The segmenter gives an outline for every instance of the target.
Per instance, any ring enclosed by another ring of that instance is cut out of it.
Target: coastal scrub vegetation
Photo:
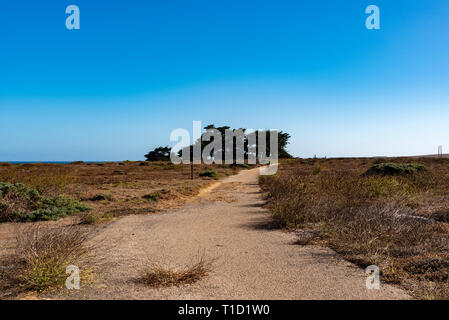
[[[380,267],[383,281],[403,285],[416,297],[430,299],[449,298],[449,179],[449,159],[423,158],[404,158],[390,159],[386,162],[368,159],[298,159],[281,161],[279,172],[273,176],[260,176],[260,184],[266,195],[275,226],[292,230],[306,229],[307,239],[298,239],[298,243],[324,243],[350,261],[364,268],[373,264]]]

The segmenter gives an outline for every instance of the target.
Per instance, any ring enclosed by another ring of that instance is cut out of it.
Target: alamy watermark
[[[74,5],[70,5],[66,7],[66,14],[70,14],[69,15],[66,19],[66,28],[69,30],[79,30],[80,28],[80,10],[78,6]]]
[[[368,30],[374,30],[372,29],[379,30],[380,28],[380,10],[378,6],[374,5],[370,5],[366,7],[365,13],[370,15],[366,18],[365,25]]]
[[[380,270],[378,266],[374,265],[371,265],[366,268],[365,273],[369,275],[368,276],[366,280],[366,288],[369,290],[379,290],[380,288]]]
[[[68,276],[65,282],[65,284],[67,289],[72,290],[74,289],[79,290],[80,288],[80,271],[78,267],[73,265],[69,265],[66,269],[66,274],[69,274],[69,278]]]
[[[380,30],[380,10],[378,6],[374,5],[370,5],[365,8],[365,13],[370,15],[365,19],[365,25],[368,30]],[[66,18],[66,28],[69,30],[80,30],[80,9],[77,5],[73,5],[73,4],[66,7],[65,13],[70,15]]]

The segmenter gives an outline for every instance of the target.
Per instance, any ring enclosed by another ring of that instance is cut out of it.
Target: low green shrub
[[[205,171],[200,173],[199,176],[202,177],[211,177],[215,178],[218,177],[218,173],[216,171],[212,170],[208,171]]]
[[[364,175],[384,175],[395,176],[395,175],[399,176],[412,175],[424,172],[427,170],[423,165],[412,163],[381,163],[373,166],[367,171],[366,171]]]
[[[449,210],[439,210],[441,211],[434,212],[431,216],[431,218],[437,221],[442,222],[449,223]]]
[[[90,201],[96,202],[97,201],[113,201],[113,197],[111,195],[107,194],[97,194],[87,199]]]
[[[159,192],[156,192],[142,196],[143,199],[153,201],[157,201],[160,197],[160,196]]]
[[[322,167],[320,166],[316,166],[318,167],[315,167],[313,171],[313,175],[317,175],[321,173],[322,169]]]
[[[83,224],[90,224],[90,225],[110,222],[115,216],[114,214],[110,212],[106,213],[100,212],[95,212],[89,211],[91,212],[87,212],[80,215],[80,223]]]
[[[0,183],[0,222],[20,222],[46,220],[55,220],[75,213],[89,210],[89,207],[81,203],[70,198],[58,197],[44,197],[36,190],[21,184]]]

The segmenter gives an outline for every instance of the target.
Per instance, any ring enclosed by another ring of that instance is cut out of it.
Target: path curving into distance
[[[380,290],[367,290],[365,284],[366,276],[363,270],[343,260],[330,249],[318,246],[304,246],[294,245],[296,238],[295,233],[269,229],[265,227],[270,218],[269,213],[262,208],[263,202],[258,184],[259,169],[242,170],[238,175],[225,178],[181,209],[169,211],[161,214],[135,215],[127,216],[102,228],[93,241],[100,244],[97,255],[104,256],[101,278],[90,287],[82,287],[80,291],[71,293],[66,298],[99,299],[408,299],[408,295],[402,289],[382,283]],[[208,258],[215,259],[211,274],[195,284],[178,287],[154,289],[135,282],[143,265],[153,263],[176,267],[188,264],[203,253]]]

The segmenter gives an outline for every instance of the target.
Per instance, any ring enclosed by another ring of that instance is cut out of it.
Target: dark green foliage
[[[412,163],[381,163],[373,166],[364,174],[367,175],[373,175],[396,176],[401,176],[418,174],[426,171],[426,169],[423,165]]]
[[[147,160],[148,161],[169,161],[170,159],[170,155],[171,147],[170,149],[167,145],[166,147],[159,147],[157,148],[145,155],[145,157]]]
[[[85,164],[84,163],[83,161],[73,161],[75,162],[71,162],[70,164],[75,165]]]
[[[258,131],[248,133],[245,129],[241,128],[237,129],[232,129],[228,126],[215,127],[212,123],[204,128],[207,132],[212,133],[213,131],[218,132],[221,137],[221,146],[220,150],[214,150],[215,154],[211,152],[210,156],[216,159],[219,157],[221,152],[221,158],[223,162],[225,159],[225,154],[232,152],[234,161],[236,160],[238,154],[242,154],[245,160],[255,155],[250,152],[251,150],[248,144],[252,141],[259,142],[265,133],[266,157],[270,157],[272,153],[270,149],[270,136],[273,131],[268,130]],[[287,133],[280,131],[278,133],[278,158],[293,158],[286,150],[286,147],[291,136]],[[205,132],[201,141],[199,139],[195,143],[195,145],[200,145],[201,154],[206,146],[215,141],[213,136],[209,139],[205,139]],[[192,145],[179,151],[179,157],[184,153],[190,154],[190,159],[192,159],[193,153],[193,147]],[[233,142],[233,150],[227,149],[226,140],[226,132],[229,136],[235,134],[232,138]],[[261,150],[258,149],[259,144],[257,142],[255,153],[260,157]],[[239,131],[241,136],[237,139]]]
[[[313,175],[316,175],[320,174],[321,170],[322,172],[322,168],[321,166],[317,166],[313,171]]]
[[[449,210],[443,210],[435,212],[431,215],[432,220],[433,219],[436,220],[436,221],[449,223]]]
[[[69,198],[57,197],[47,197],[41,196],[37,190],[29,188],[22,184],[0,183],[0,222],[20,222],[44,220],[56,220],[65,216],[79,212],[89,210],[89,207],[79,202]]]
[[[281,159],[288,159],[293,157],[287,152],[286,147],[289,142],[287,141],[292,137],[287,133],[279,130],[278,135],[278,158]],[[266,140],[265,138],[266,150],[266,154],[268,157],[271,153],[270,148],[270,135],[272,131],[266,130],[265,129]],[[259,137],[263,131],[257,131],[251,134],[256,135],[257,141],[259,141]],[[245,147],[247,150],[247,140],[245,143]],[[259,152],[257,149],[257,154],[259,154]]]
[[[102,194],[97,194],[88,199],[93,202],[100,201],[104,201],[109,200],[109,201],[113,200],[111,196],[110,195]]]
[[[445,259],[437,258],[428,258],[420,260],[411,262],[406,265],[404,269],[410,273],[417,275],[424,275],[426,279],[433,281],[447,281],[449,277],[448,278],[449,272],[449,260]]]
[[[216,171],[212,170],[210,171],[205,171],[200,173],[199,176],[202,177],[211,177],[215,178],[219,176],[218,175]]]
[[[151,194],[144,195],[142,198],[150,201],[156,201],[160,198],[160,194],[157,192],[155,192]]]

